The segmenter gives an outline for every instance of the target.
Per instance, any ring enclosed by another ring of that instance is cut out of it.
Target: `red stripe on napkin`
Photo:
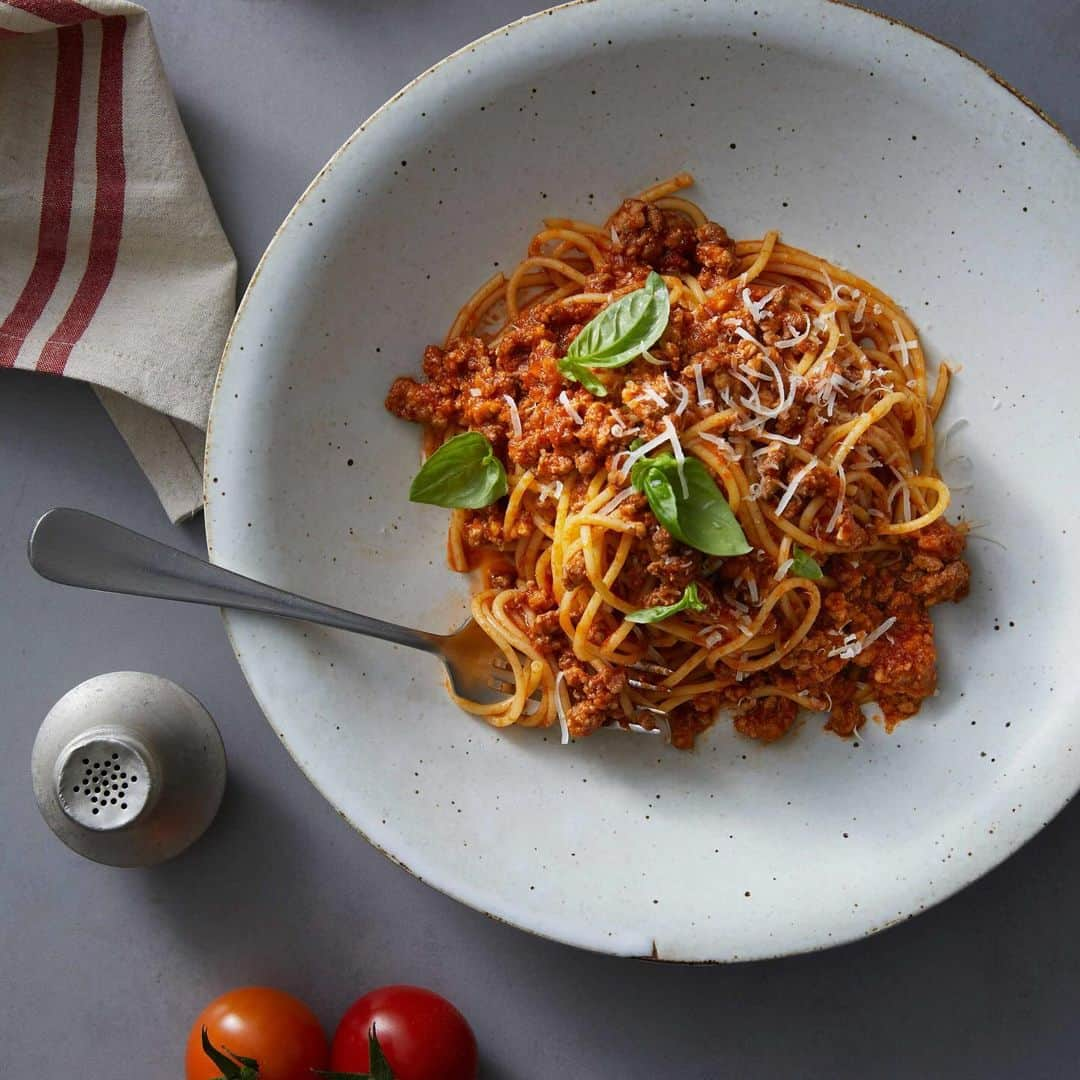
[[[70,354],[92,320],[113,276],[122,233],[126,179],[123,130],[123,67],[126,18],[121,15],[102,18],[102,41],[98,101],[96,160],[97,164],[97,187],[87,267],[68,310],[43,349],[36,365],[38,371],[55,374],[62,374]]]
[[[52,22],[65,25],[73,24],[100,17],[100,13],[74,0],[4,0],[7,4]]]
[[[12,367],[25,338],[36,323],[54,291],[65,263],[72,206],[75,150],[78,124],[83,53],[83,34],[80,26],[60,28],[57,32],[57,69],[51,128],[46,159],[37,250],[34,265],[23,289],[11,312],[0,327],[0,368]]]

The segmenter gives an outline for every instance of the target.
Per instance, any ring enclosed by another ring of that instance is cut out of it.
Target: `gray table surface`
[[[36,515],[53,504],[84,506],[193,551],[205,550],[200,524],[171,529],[117,434],[86,387],[7,371],[0,378],[0,696],[5,734],[0,777],[0,1075],[18,1080],[41,1076],[178,1078],[187,1027],[202,1003],[231,986],[267,982],[308,999],[329,1028],[354,996],[380,983],[425,983],[455,1000],[477,1029],[485,1077],[1064,1076],[1080,1068],[1080,934],[1080,805],[1074,804],[1007,864],[933,911],[868,941],[820,954],[746,966],[684,968],[588,955],[497,924],[417,882],[360,840],[302,777],[262,718],[232,657],[217,612],[66,590],[35,579],[25,562],[24,538]],[[357,124],[413,75],[466,41],[534,8],[530,0],[146,0],[178,103],[246,282],[264,245],[308,180]],[[32,740],[43,714],[72,684],[116,668],[146,670],[174,678],[204,700],[223,730],[231,762],[230,785],[219,819],[199,844],[174,862],[152,870],[118,871],[83,862],[53,838],[36,813],[27,773]],[[1075,0],[891,0],[872,5],[965,49],[1039,103],[1076,142],[1080,133],[1080,7]]]

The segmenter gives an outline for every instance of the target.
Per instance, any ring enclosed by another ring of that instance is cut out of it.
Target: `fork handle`
[[[312,622],[385,640],[429,652],[439,652],[440,637],[314,601],[224,569],[90,513],[70,508],[52,508],[38,520],[28,540],[29,561],[38,574],[52,581],[83,588],[217,606]]]

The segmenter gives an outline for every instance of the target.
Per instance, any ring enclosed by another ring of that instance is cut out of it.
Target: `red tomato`
[[[334,1036],[331,1053],[331,1070],[363,1073],[369,1070],[368,1037],[373,1024],[381,1048],[397,1080],[475,1080],[478,1068],[477,1041],[466,1019],[450,1002],[430,990],[411,986],[397,985],[380,988],[359,998],[344,1015]]]
[[[326,1068],[328,1047],[325,1035],[317,1018],[305,1004],[283,991],[264,987],[247,987],[230,991],[207,1005],[195,1022],[189,1035],[186,1051],[186,1080],[210,1080],[221,1076],[221,1071],[205,1053],[201,1040],[203,1026],[207,1029],[209,1039],[216,1048],[254,1059],[259,1063],[259,1080],[312,1080],[311,1069]]]

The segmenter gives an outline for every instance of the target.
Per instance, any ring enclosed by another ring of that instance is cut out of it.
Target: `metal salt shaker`
[[[39,809],[53,832],[77,853],[98,862],[118,866],[149,866],[176,856],[202,835],[215,816],[225,790],[226,762],[222,739],[209,713],[192,695],[166,678],[137,672],[113,672],[95,677],[71,689],[48,713],[37,735],[32,752],[33,786]]]

